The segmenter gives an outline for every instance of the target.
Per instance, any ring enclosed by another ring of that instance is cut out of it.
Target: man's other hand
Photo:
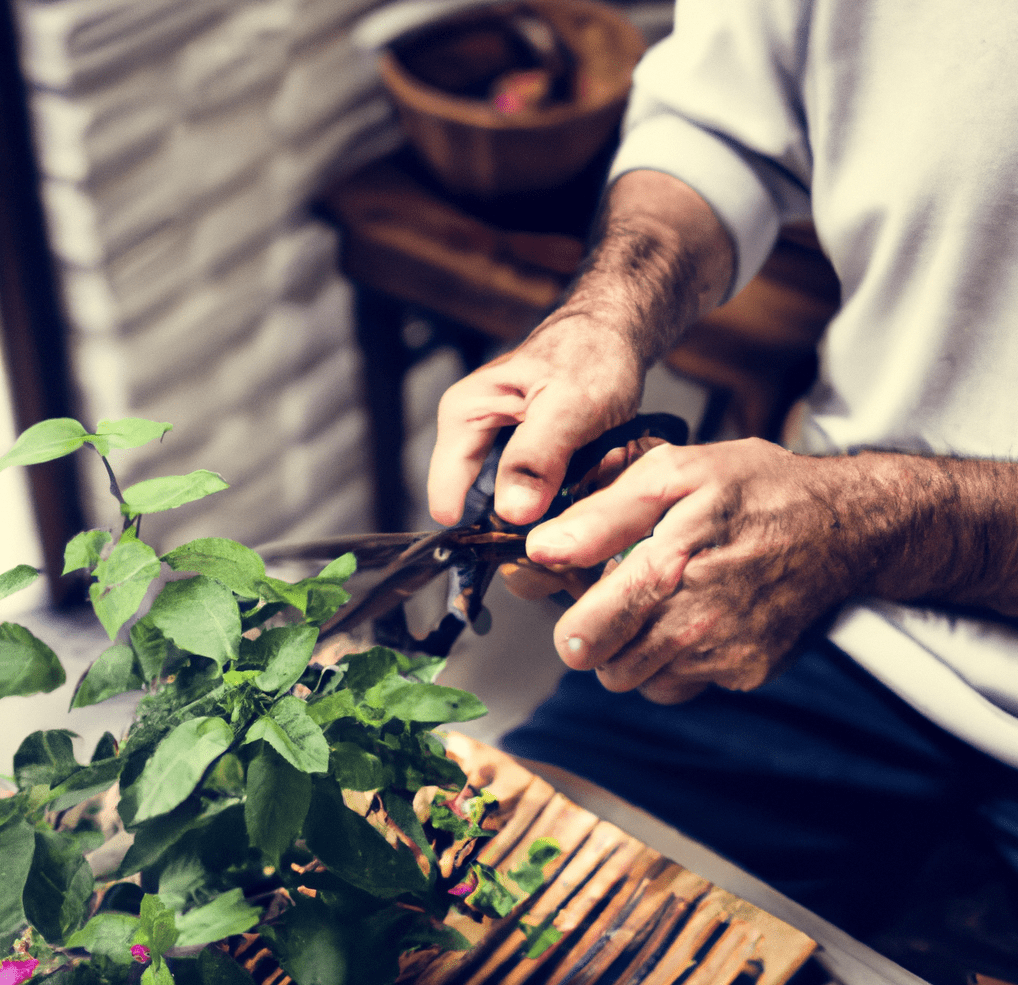
[[[428,498],[433,519],[448,526],[460,521],[466,493],[475,480],[500,428],[518,424],[501,457],[495,487],[495,511],[506,521],[517,524],[535,523],[544,514],[561,484],[572,452],[636,413],[643,386],[644,366],[623,337],[584,315],[553,315],[516,349],[457,382],[443,396],[438,409],[438,433],[428,479]]]
[[[853,591],[854,573],[844,530],[828,493],[838,467],[836,460],[802,457],[756,438],[704,446],[652,448],[612,483],[531,532],[527,547],[531,560],[546,565],[592,566],[638,544],[621,563],[609,561],[604,574],[562,617],[555,629],[555,646],[566,664],[576,669],[594,669],[609,691],[639,690],[649,699],[666,704],[689,699],[710,683],[741,691],[759,686],[779,671],[805,630]]]

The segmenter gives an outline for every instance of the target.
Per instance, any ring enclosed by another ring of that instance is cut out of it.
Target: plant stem
[[[121,504],[126,504],[119,486],[117,479],[107,458],[100,453],[100,457],[108,475],[110,482],[109,488],[111,493]]]
[[[100,454],[101,460],[105,468],[110,481],[109,488],[110,492],[117,500],[121,505],[127,505],[120,489],[118,481],[106,456]],[[126,515],[123,526],[122,531],[126,531],[130,526],[135,525],[135,535],[140,537],[140,527],[141,515],[132,518]]]

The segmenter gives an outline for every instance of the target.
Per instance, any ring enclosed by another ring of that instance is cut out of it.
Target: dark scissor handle
[[[572,503],[573,487],[614,448],[623,447],[630,441],[649,436],[656,437],[675,445],[684,445],[688,439],[690,429],[683,419],[669,413],[637,414],[629,421],[609,429],[600,436],[575,451],[571,458],[560,490],[542,521],[554,517]],[[477,478],[467,493],[463,518],[461,526],[467,527],[490,516],[493,509],[495,478],[501,457],[517,425],[502,427],[496,437]]]
[[[656,437],[674,445],[684,445],[688,439],[689,431],[687,423],[681,418],[669,413],[654,413],[650,414],[639,414],[630,421],[612,428],[576,451],[570,460],[562,487],[571,486],[578,482],[612,450],[624,446],[629,442],[644,437]]]

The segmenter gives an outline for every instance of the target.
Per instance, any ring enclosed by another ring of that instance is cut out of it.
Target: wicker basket
[[[571,99],[510,114],[500,112],[491,101],[454,95],[427,84],[411,73],[391,47],[380,55],[380,73],[408,138],[448,191],[485,197],[556,187],[579,173],[613,136],[625,106],[633,70],[645,47],[643,36],[619,11],[592,0],[531,0],[524,7],[549,22],[573,58],[576,81]],[[516,4],[492,9],[519,10],[524,5]]]

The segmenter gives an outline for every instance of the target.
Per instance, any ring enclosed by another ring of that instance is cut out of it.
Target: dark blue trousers
[[[658,706],[637,695],[605,692],[593,673],[567,672],[556,693],[525,724],[504,736],[503,747],[512,754],[557,765],[596,782],[680,829],[849,932],[862,937],[883,919],[904,886],[909,885],[933,847],[958,835],[993,847],[1018,882],[1018,771],[985,756],[922,717],[826,640],[805,653],[785,674],[756,691],[743,693],[712,689],[685,705]]]

